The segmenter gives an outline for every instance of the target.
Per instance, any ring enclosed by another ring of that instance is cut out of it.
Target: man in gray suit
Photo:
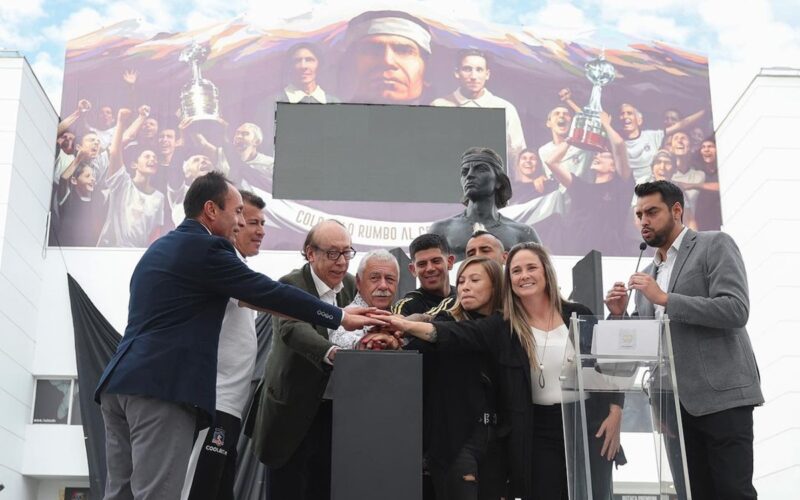
[[[666,180],[638,184],[634,190],[637,196],[636,215],[641,224],[641,234],[648,245],[657,249],[653,262],[644,271],[631,276],[627,285],[618,281],[606,296],[606,304],[612,316],[623,316],[627,306],[627,289],[636,290],[634,315],[645,317],[669,317],[687,461],[692,497],[696,499],[756,499],[756,491],[752,484],[753,464],[753,407],[764,402],[760,387],[760,377],[746,328],[749,311],[747,279],[741,255],[733,239],[725,233],[716,231],[696,232],[685,227],[682,222],[684,200],[681,189]]]

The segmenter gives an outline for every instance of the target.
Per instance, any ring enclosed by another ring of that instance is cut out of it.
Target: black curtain
[[[79,393],[80,408],[87,454],[91,500],[103,500],[106,475],[104,424],[100,408],[94,401],[94,391],[106,366],[115,352],[122,337],[103,316],[73,277],[67,274],[74,331],[78,379],[81,389]],[[253,453],[250,439],[242,433],[237,449],[238,453],[237,476],[235,480],[235,498],[243,500],[266,500],[266,486],[267,474],[266,467],[260,463]],[[251,384],[251,394],[244,411],[245,417],[253,403],[253,394],[264,370],[272,336],[272,317],[268,314],[260,314],[256,320],[256,330],[258,343],[256,367]]]
[[[99,500],[103,499],[106,476],[106,463],[104,425],[100,407],[94,401],[94,391],[106,366],[115,352],[122,337],[101,314],[74,278],[67,274],[74,331],[74,338],[79,388],[79,401],[88,462],[90,493],[91,500]]]

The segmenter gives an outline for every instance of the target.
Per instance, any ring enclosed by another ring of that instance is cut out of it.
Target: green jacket
[[[296,320],[273,317],[273,328],[272,345],[267,359],[264,375],[256,393],[256,402],[250,412],[248,425],[252,425],[252,436],[256,454],[260,461],[269,466],[278,467],[286,463],[304,438],[316,414],[329,378],[330,366],[322,360],[332,345],[329,341],[327,328]],[[283,277],[278,281],[296,286],[318,297],[308,263]],[[342,307],[348,305],[355,296],[355,280],[349,273],[343,281],[344,287],[337,295],[337,304]]]

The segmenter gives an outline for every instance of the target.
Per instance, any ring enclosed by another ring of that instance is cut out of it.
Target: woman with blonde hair
[[[418,338],[437,344],[437,350],[475,350],[489,353],[497,368],[497,383],[501,399],[498,403],[498,418],[510,428],[508,447],[512,497],[527,499],[567,499],[568,495],[561,411],[562,395],[558,377],[566,350],[572,348],[568,338],[568,323],[571,315],[588,316],[592,313],[585,305],[565,301],[560,295],[555,271],[548,253],[541,245],[534,243],[519,243],[509,251],[504,277],[502,312],[477,321],[419,323],[396,317],[390,320],[394,327]],[[610,498],[611,463],[619,451],[619,433],[621,421],[621,400],[614,396],[599,395],[588,400],[586,405],[598,408],[593,413],[602,415],[591,430],[590,451],[594,468],[593,487],[597,498]]]
[[[430,368],[425,380],[427,399],[424,404],[429,436],[426,458],[437,500],[495,500],[504,495],[507,476],[504,465],[505,457],[499,437],[496,404],[496,374],[495,365],[486,353],[473,351],[442,351],[425,342],[417,340]],[[486,257],[478,256],[466,259],[458,269],[456,282],[457,298],[453,307],[435,317],[436,321],[455,321],[476,320],[502,311],[502,269],[498,263]]]

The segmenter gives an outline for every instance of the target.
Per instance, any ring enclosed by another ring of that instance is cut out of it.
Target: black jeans
[[[505,495],[507,478],[506,457],[505,451],[495,433],[495,426],[478,424],[452,463],[447,468],[435,463],[428,464],[435,490],[436,500],[496,500]],[[473,476],[474,480],[466,480],[465,476]]]
[[[534,404],[533,419],[534,436],[533,441],[533,456],[531,473],[533,480],[533,499],[550,500],[568,500],[567,472],[562,411],[561,405],[542,406]],[[595,437],[596,432],[608,414],[608,403],[598,404],[590,398],[586,403],[588,424],[586,430],[589,437],[589,460],[592,473],[591,483],[593,498],[597,500],[612,499],[612,462],[600,455],[604,439]],[[586,496],[584,481],[577,481],[575,496],[579,498]],[[579,447],[577,459],[582,459],[583,447]],[[569,403],[575,405],[580,403]]]
[[[567,475],[561,405],[534,405],[533,418],[533,439],[532,468],[530,472],[533,482],[532,499],[543,500],[568,500]]]
[[[692,499],[713,500],[717,499],[734,500],[757,499],[757,493],[752,483],[753,467],[753,406],[734,408],[702,416],[692,416],[681,406],[681,416]],[[668,455],[672,471],[680,470],[680,449],[678,439],[667,439]],[[672,472],[679,498],[686,498],[684,482],[681,475]]]

